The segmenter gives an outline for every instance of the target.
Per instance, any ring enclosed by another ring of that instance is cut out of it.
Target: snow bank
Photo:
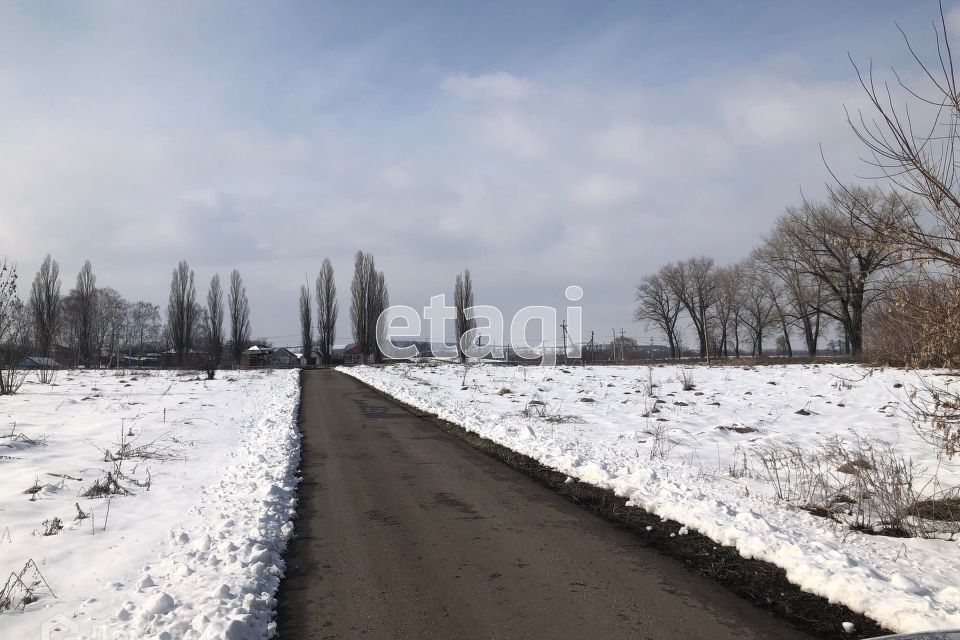
[[[253,640],[273,636],[275,625],[272,619],[276,602],[274,597],[284,570],[282,555],[294,528],[290,520],[295,512],[300,436],[293,416],[299,392],[297,385],[284,385],[265,400],[262,416],[243,433],[240,445],[219,483],[203,489],[193,512],[198,516],[194,523],[169,530],[170,545],[154,563],[142,567],[136,590],[116,613],[122,629],[135,631],[136,637],[150,637],[165,632],[176,638],[220,638],[228,640]]]
[[[917,379],[902,371],[870,372],[846,365],[693,368],[696,390],[682,391],[676,366],[652,369],[662,403],[659,418],[648,414],[653,402],[643,393],[649,370],[635,367],[561,368],[480,367],[469,371],[467,388],[461,388],[463,368],[451,365],[428,367],[398,365],[380,368],[360,367],[341,370],[407,403],[531,457],[574,478],[609,489],[649,511],[682,524],[677,534],[692,528],[723,544],[737,548],[744,557],[765,560],[786,569],[788,578],[803,589],[848,606],[899,632],[960,627],[960,559],[957,541],[891,538],[860,534],[774,500],[772,488],[762,479],[732,477],[728,470],[749,449],[767,443],[792,441],[808,447],[830,436],[856,432],[893,441],[904,454],[931,468],[937,465],[934,452],[916,436],[898,404],[898,391]],[[656,425],[667,425],[667,460],[650,459]],[[956,485],[960,475],[957,464],[943,464],[940,469],[943,483]],[[559,420],[525,416],[523,410],[533,398],[542,403],[544,413]]]
[[[3,637],[34,638],[267,638],[273,633],[274,596],[284,569],[282,555],[292,531],[300,443],[295,417],[299,395],[298,372],[224,372],[212,382],[160,372],[144,377],[121,378],[110,372],[70,372],[62,374],[56,387],[29,385],[19,395],[0,399],[0,424],[17,422],[17,429],[32,435],[49,434],[48,446],[19,447],[9,460],[0,458],[0,531],[9,528],[13,542],[0,545],[0,570],[17,571],[28,556],[34,558],[56,596],[40,589],[40,600],[19,611],[0,612]],[[103,530],[109,501],[81,498],[78,494],[109,466],[102,461],[102,449],[118,439],[121,427],[142,442],[160,441],[186,457],[161,462],[144,460],[126,468],[131,478],[149,478],[149,489],[126,483],[132,495],[110,497],[107,530]],[[53,471],[71,478],[32,503],[18,490]],[[59,535],[46,537],[36,531],[41,519],[58,514],[67,526]],[[76,503],[94,518],[72,522]]]

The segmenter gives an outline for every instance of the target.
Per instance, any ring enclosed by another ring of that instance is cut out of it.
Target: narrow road
[[[281,639],[351,638],[468,639],[513,638],[585,639],[618,638],[788,639],[805,637],[757,608],[687,570],[683,565],[639,544],[637,538],[594,515],[383,398],[346,375],[329,370],[305,373],[302,410],[303,456],[297,536],[287,553],[288,574],[280,588],[278,622]]]

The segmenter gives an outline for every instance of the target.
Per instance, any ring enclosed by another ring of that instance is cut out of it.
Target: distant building
[[[320,364],[321,360],[321,355],[317,350],[313,350],[308,354],[304,354],[302,348],[300,350],[294,351],[294,356],[298,359],[301,366],[312,366]]]
[[[239,366],[244,367],[262,367],[267,365],[267,357],[271,348],[263,347],[257,345],[253,345],[241,353]]]
[[[241,355],[240,366],[253,368],[264,367],[300,366],[301,362],[301,355],[294,352],[288,348],[278,347],[266,347],[254,345],[243,351]]]
[[[190,351],[184,354],[182,364],[179,360],[177,352],[171,349],[159,354],[159,365],[166,368],[171,368],[180,366],[187,367],[195,367],[199,368],[205,364],[207,356],[206,352],[191,349]]]
[[[266,360],[268,366],[298,366],[300,363],[300,357],[287,348],[281,348],[272,348],[267,356]]]
[[[50,348],[50,357],[60,362],[67,363],[68,366],[76,365],[77,361],[77,355],[76,350],[61,344],[53,344]]]
[[[344,364],[353,365],[362,363],[362,352],[359,344],[355,343],[351,343],[346,346],[341,353],[341,357]]]
[[[155,368],[159,366],[161,358],[161,354],[147,354],[143,356],[121,356],[120,358],[121,366],[127,368]]]
[[[35,369],[59,369],[63,367],[54,359],[46,357],[32,356],[20,360],[17,364],[18,368]]]

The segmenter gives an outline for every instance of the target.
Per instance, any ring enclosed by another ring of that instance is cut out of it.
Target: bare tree
[[[329,259],[325,258],[316,282],[318,345],[323,364],[327,365],[331,364],[339,307],[333,268]]]
[[[854,63],[855,71],[871,107],[871,115],[847,113],[847,121],[871,154],[866,162],[874,167],[889,184],[923,203],[923,207],[906,206],[902,217],[894,221],[875,216],[876,211],[866,204],[856,211],[860,222],[907,257],[938,262],[960,272],[960,177],[957,160],[960,119],[960,89],[945,16],[941,3],[939,24],[934,24],[934,39],[938,56],[931,62],[923,60],[904,31],[900,32],[926,86],[911,89],[894,70],[900,93],[891,89],[891,83],[875,81],[872,63],[865,69]],[[838,181],[835,190],[856,201],[859,195]]]
[[[877,81],[872,66],[853,66],[870,105],[866,116],[862,111],[847,114],[849,124],[865,146],[869,156],[864,161],[877,172],[874,176],[894,189],[888,196],[891,200],[903,194],[903,215],[891,221],[867,205],[854,210],[859,220],[886,248],[896,252],[897,259],[912,262],[906,284],[894,288],[885,302],[886,311],[874,314],[886,330],[901,328],[900,341],[873,331],[873,344],[884,343],[887,349],[899,347],[904,351],[895,355],[917,365],[957,362],[960,357],[960,249],[960,177],[958,159],[960,136],[960,90],[947,20],[941,2],[939,20],[932,25],[936,56],[924,57],[903,30],[899,30],[916,66],[915,73],[902,76],[894,71],[896,82]],[[834,190],[850,200],[858,200],[858,194],[837,181]],[[911,76],[920,79],[911,87],[904,81]]]
[[[299,301],[299,314],[301,330],[301,343],[303,356],[305,364],[309,363],[313,352],[312,315],[312,310],[311,295],[307,285],[301,285]]]
[[[34,339],[39,355],[46,357],[50,355],[52,346],[57,334],[61,305],[60,292],[59,265],[47,254],[32,284],[29,306],[33,329]]]
[[[96,350],[98,354],[106,354],[111,364],[119,364],[119,353],[122,340],[126,332],[126,325],[129,304],[114,288],[97,288],[96,309],[94,328]]]
[[[717,295],[717,284],[713,259],[706,257],[699,257],[666,266],[661,272],[661,275],[688,314],[698,338],[700,357],[707,357],[707,319]]]
[[[158,306],[148,302],[139,301],[130,305],[127,325],[128,331],[127,346],[131,351],[135,351],[139,356],[143,356],[148,345],[157,349],[160,338],[161,326],[160,310]]]
[[[354,339],[360,348],[363,359],[379,361],[382,356],[377,344],[378,318],[390,303],[383,272],[376,269],[374,257],[370,254],[358,251],[355,257],[354,272],[351,284],[351,302],[350,313]]]
[[[0,395],[15,394],[23,380],[23,373],[17,370],[17,364],[23,355],[22,348],[25,341],[25,326],[23,306],[17,294],[17,272],[16,265],[8,262],[5,257],[0,264]]]
[[[677,336],[677,322],[682,303],[662,276],[662,269],[661,273],[645,276],[640,284],[636,287],[635,299],[637,306],[634,311],[634,320],[647,322],[654,325],[663,332],[669,344],[671,358],[679,357],[679,342]]]
[[[371,352],[376,362],[382,362],[383,354],[379,347],[378,338],[385,338],[386,326],[379,323],[380,316],[389,307],[389,296],[383,271],[375,271],[372,277],[371,297],[368,307],[369,316],[367,324],[368,329],[371,333],[370,344]]]
[[[784,232],[783,225],[778,225],[753,254],[756,265],[765,270],[782,283],[785,312],[789,317],[791,322],[801,330],[809,357],[816,357],[823,314],[821,310],[826,304],[823,280],[810,275],[804,268],[804,259],[797,243],[790,240],[789,234]]]
[[[205,351],[210,341],[208,328],[209,326],[208,312],[206,306],[198,302],[194,302],[193,323],[193,328],[191,340],[191,350],[195,352],[203,350],[206,357]],[[208,363],[202,361],[203,367],[206,371]]]
[[[748,261],[741,267],[744,275],[739,320],[746,328],[752,343],[753,355],[757,357],[763,357],[763,339],[769,332],[770,327],[775,325],[774,305],[771,295],[773,287],[769,282],[771,277],[752,261]]]
[[[793,318],[788,309],[785,288],[780,280],[766,274],[761,280],[761,285],[767,288],[767,293],[771,301],[774,324],[779,327],[781,334],[777,339],[779,343],[783,345],[784,355],[793,357],[793,350],[791,336],[791,329],[793,325]],[[762,266],[756,264],[755,268],[762,270]]]
[[[72,289],[61,299],[61,316],[58,328],[58,342],[68,349],[61,356],[64,360],[63,364],[67,364],[71,366],[80,366],[79,343],[79,308],[78,297],[76,289]],[[69,363],[65,358],[70,357]]]
[[[717,286],[715,307],[716,311],[716,323],[719,334],[716,347],[718,357],[729,357],[732,340],[734,356],[740,358],[740,324],[739,320],[742,301],[742,287],[744,276],[742,267],[738,265],[720,268],[716,272]]]
[[[474,320],[467,318],[466,309],[474,306],[474,299],[472,279],[469,269],[464,269],[463,274],[456,274],[454,292],[454,303],[456,310],[456,332],[458,356],[461,362],[466,362],[467,356],[462,344],[462,339],[465,333],[474,327]]]
[[[208,379],[212,379],[222,360],[224,337],[224,307],[223,294],[220,281],[219,274],[215,274],[211,280],[207,295],[207,306],[205,316],[207,364]]]
[[[359,251],[355,255],[353,278],[351,282],[351,299],[350,314],[353,337],[360,350],[362,359],[366,358],[370,353],[369,337],[370,333],[368,326],[369,314],[368,306],[370,301],[371,273],[375,271],[374,260],[372,255]]]
[[[184,365],[185,359],[192,349],[197,315],[196,292],[194,284],[194,274],[186,261],[181,261],[172,274],[171,285],[167,312],[168,320],[168,329],[173,348],[176,353],[178,366]]]
[[[878,190],[850,187],[846,191],[834,193],[828,202],[820,204],[805,202],[801,207],[790,208],[778,222],[774,233],[790,246],[790,251],[801,276],[811,278],[823,287],[824,294],[816,310],[840,322],[853,355],[859,355],[862,350],[863,313],[881,292],[877,284],[877,275],[897,260],[897,249],[883,243],[860,222],[861,218],[869,215],[894,221],[903,215],[903,199],[890,197]],[[872,209],[870,215],[864,211],[865,207]]]
[[[75,297],[75,312],[73,317],[76,350],[78,362],[88,367],[94,364],[95,359],[99,357],[96,348],[96,337],[97,295],[96,278],[93,273],[91,263],[87,259],[78,275],[74,291]]]
[[[912,282],[900,281],[890,283],[881,299],[867,312],[864,324],[864,350],[874,361],[902,366],[921,367],[955,367],[960,361],[960,332],[945,330],[941,324],[937,339],[931,341],[929,333],[930,319],[935,316],[948,325],[956,307],[958,282],[948,283],[944,286],[930,287],[924,277],[917,274]],[[927,347],[936,345],[935,354],[928,351]]]
[[[233,270],[231,274],[230,287],[228,295],[228,305],[231,324],[231,338],[234,362],[239,363],[243,352],[249,342],[251,333],[249,304],[245,287],[238,270]]]

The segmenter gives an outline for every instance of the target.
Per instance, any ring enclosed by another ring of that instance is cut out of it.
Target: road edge
[[[295,553],[294,546],[298,546],[298,535],[300,527],[302,476],[302,470],[304,455],[304,441],[305,437],[303,427],[304,386],[305,369],[300,369],[298,378],[299,395],[294,416],[296,428],[299,435],[299,455],[295,472],[296,484],[295,494],[296,500],[295,512],[289,521],[293,526],[293,531],[282,554],[283,567],[278,586],[273,595],[274,599],[273,615],[272,619],[275,624],[273,639],[281,639],[286,637],[286,623],[281,628],[281,617],[287,618],[289,607],[286,603],[286,592],[289,587],[287,580],[291,555]]]

